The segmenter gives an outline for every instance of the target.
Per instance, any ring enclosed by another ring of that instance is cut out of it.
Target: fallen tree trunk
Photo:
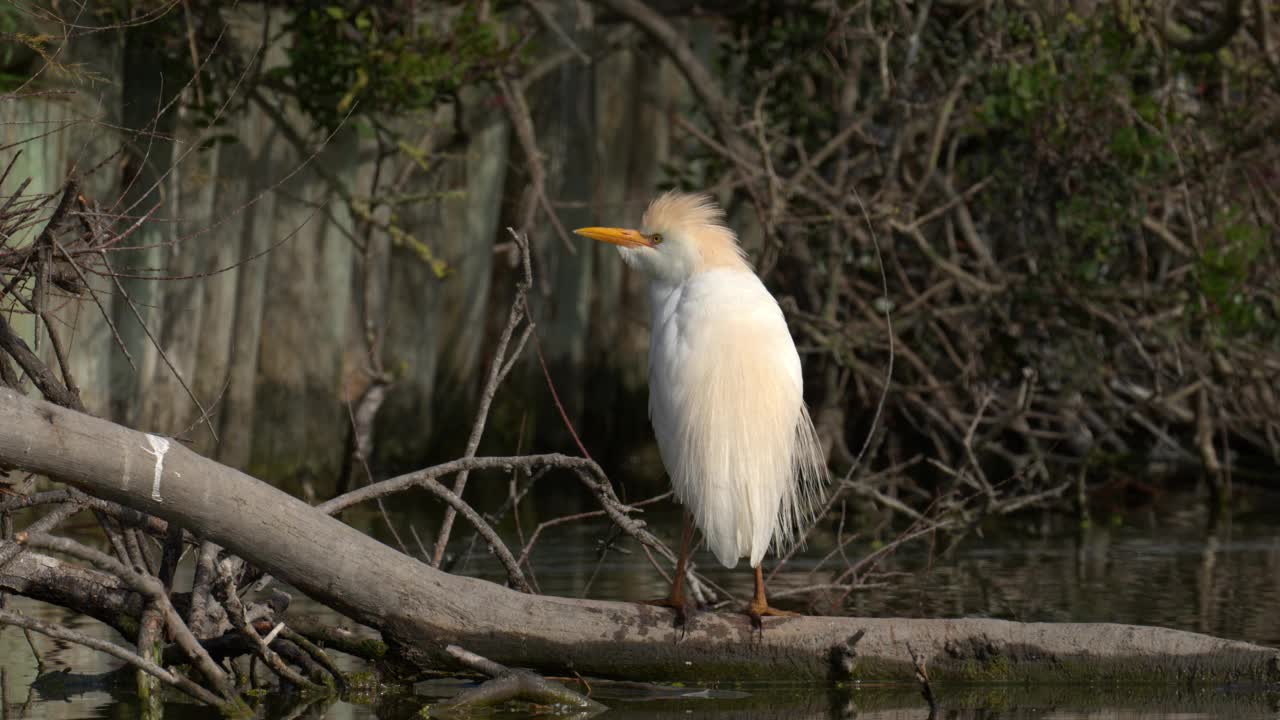
[[[433,569],[256,479],[195,454],[173,441],[139,432],[0,388],[0,464],[42,473],[97,495],[157,516],[227,548],[326,605],[382,632],[387,642],[407,660],[425,667],[457,667],[445,647],[455,644],[505,665],[549,671],[656,680],[760,679],[823,682],[850,680],[915,682],[910,648],[925,660],[932,682],[962,681],[1280,681],[1280,652],[1261,646],[1168,629],[1107,624],[1021,623],[987,619],[926,620],[811,617],[768,619],[763,637],[753,634],[746,616],[704,613],[694,618],[686,634],[673,628],[669,610],[641,605],[532,595]]]

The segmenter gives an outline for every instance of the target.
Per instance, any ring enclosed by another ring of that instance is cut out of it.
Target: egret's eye
[[[661,234],[655,233],[650,236],[651,243],[656,246],[663,242],[663,238]]]

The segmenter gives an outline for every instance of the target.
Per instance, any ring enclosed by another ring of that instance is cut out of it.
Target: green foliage
[[[1132,243],[1154,190],[1165,185],[1176,169],[1166,128],[1177,119],[1173,110],[1157,100],[1158,87],[1149,75],[1159,63],[1158,51],[1121,14],[1120,8],[1104,8],[1087,20],[1068,14],[1054,20],[1005,9],[991,14],[990,27],[997,35],[1017,41],[1001,59],[977,66],[979,78],[968,90],[970,102],[976,107],[974,135],[984,139],[990,151],[968,155],[960,162],[970,180],[994,174],[993,191],[983,200],[984,208],[997,217],[1001,208],[1026,208],[1039,215],[1027,242],[1046,271],[1081,289],[1124,281],[1132,273]]]
[[[715,65],[724,87],[737,95],[738,103],[752,113],[759,98],[759,109],[771,130],[793,137],[809,139],[827,136],[836,130],[837,120],[831,99],[834,89],[843,85],[847,80],[835,73],[831,57],[825,52],[830,16],[826,10],[809,4],[778,3],[771,0],[746,0],[724,18],[726,25],[715,37]],[[662,165],[667,181],[660,186],[697,190],[712,185],[730,169],[729,160],[697,143],[677,154],[675,161]]]
[[[1043,110],[1055,94],[1061,90],[1061,79],[1052,63],[1044,59],[1027,63],[1010,62],[1004,69],[1004,79],[994,76],[990,79],[996,90],[985,95],[979,107],[980,116],[989,127],[999,127],[1004,124],[1024,122]]]
[[[1207,302],[1209,319],[1213,326],[1226,336],[1240,335],[1252,332],[1276,332],[1276,325],[1273,319],[1269,319],[1267,309],[1261,297],[1251,291],[1250,281],[1264,254],[1273,251],[1268,245],[1265,230],[1244,219],[1241,212],[1231,211],[1216,230],[1207,247],[1196,261],[1196,279],[1200,292]]]
[[[64,38],[38,30],[37,12],[12,4],[0,4],[0,92],[9,92],[24,86],[29,90],[41,87],[50,80],[70,80],[78,82],[98,82],[104,80],[102,76],[76,64],[68,64],[60,49]],[[40,73],[34,73],[38,62],[43,69]]]
[[[388,233],[394,246],[407,248],[422,262],[429,267],[437,279],[444,279],[451,271],[446,261],[438,257],[430,247],[410,233],[406,232],[396,223],[397,219],[393,214],[390,223],[383,224],[378,223],[382,230]],[[354,200],[351,205],[353,214],[365,221],[377,223],[369,204],[362,200]]]
[[[287,79],[299,106],[321,126],[332,129],[353,112],[365,116],[394,115],[409,111],[431,109],[477,77],[489,72],[506,55],[494,22],[481,20],[474,3],[465,3],[456,11],[437,3],[429,15],[410,4],[347,2],[312,2],[294,12],[286,28],[292,36],[287,65],[274,72],[279,79]]]
[[[833,83],[844,83],[844,78],[830,77],[833,68],[830,58],[823,52],[831,16],[824,10],[808,4],[798,6],[758,0],[745,3],[743,10],[731,17],[735,24],[732,32],[725,35],[718,57],[721,72],[731,78],[731,86],[739,89],[742,102],[751,103],[762,90],[766,90],[762,110],[778,130],[794,136],[808,137],[827,131],[836,121],[834,109],[814,85],[814,79],[828,77]]]
[[[0,92],[13,90],[27,79],[27,74],[23,71],[34,55],[32,49],[21,33],[22,28],[20,24],[22,17],[17,8],[9,5],[0,6]]]
[[[1252,81],[1215,55],[1177,56],[1171,61],[1122,7],[1114,4],[1085,20],[1069,15],[1043,34],[1029,28],[1021,16],[1005,16],[1001,32],[1010,36],[1029,33],[1034,39],[1032,50],[1013,53],[1003,62],[987,68],[970,93],[977,108],[975,132],[999,149],[1000,161],[979,154],[965,158],[966,174],[973,179],[995,172],[996,180],[985,208],[1042,206],[1053,221],[1046,231],[1030,234],[1029,246],[1046,271],[1079,289],[1133,283],[1143,260],[1134,251],[1142,222],[1158,199],[1180,185],[1188,166],[1221,162],[1213,156],[1196,156],[1197,144],[1228,144],[1250,119],[1244,103],[1210,111],[1203,94],[1207,82],[1246,85]],[[1189,282],[1187,319],[1206,321],[1225,334],[1276,333],[1276,321],[1250,288],[1258,284],[1251,269],[1266,253],[1265,231],[1236,211],[1229,218],[1201,230],[1209,238]],[[1201,133],[1197,142],[1188,133]]]

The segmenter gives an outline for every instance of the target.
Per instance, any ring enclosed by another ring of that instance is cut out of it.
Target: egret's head
[[[582,228],[574,231],[586,237],[617,245],[625,262],[658,278],[672,282],[680,282],[699,272],[719,267],[750,270],[733,232],[723,224],[723,212],[708,195],[682,193],[670,191],[655,199],[644,213],[639,229],[600,227]]]

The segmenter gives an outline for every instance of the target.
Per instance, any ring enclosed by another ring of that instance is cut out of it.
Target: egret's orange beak
[[[653,243],[638,231],[631,229],[600,227],[589,227],[574,230],[575,233],[592,239],[625,247],[653,247]]]

